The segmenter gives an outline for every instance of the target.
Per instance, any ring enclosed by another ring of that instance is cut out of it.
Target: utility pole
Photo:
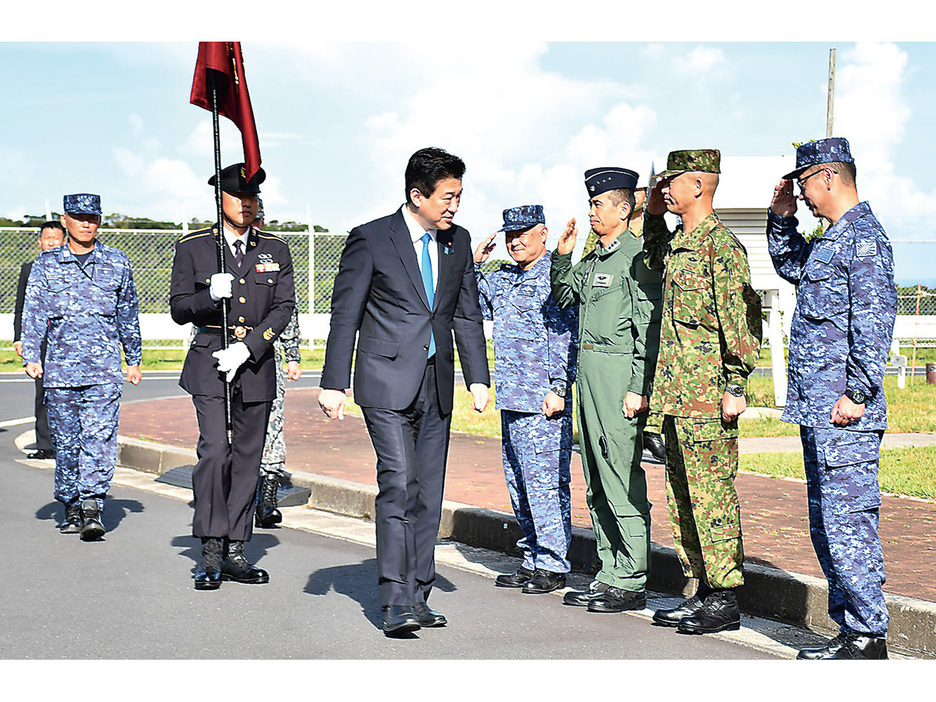
[[[835,56],[836,48],[830,49],[829,70],[828,91],[827,100],[827,121],[826,138],[831,137],[833,133],[834,92],[835,70]]]

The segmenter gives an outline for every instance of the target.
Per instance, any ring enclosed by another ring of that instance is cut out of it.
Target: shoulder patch
[[[876,241],[870,240],[863,240],[857,242],[856,249],[856,256],[859,258],[864,258],[876,255],[877,251]]]

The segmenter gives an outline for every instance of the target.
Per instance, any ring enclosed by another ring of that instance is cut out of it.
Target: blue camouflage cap
[[[64,211],[69,214],[79,214],[102,215],[100,196],[95,194],[79,193],[79,194],[64,195],[63,202]]]
[[[791,179],[796,177],[809,167],[813,165],[836,162],[845,163],[854,163],[847,140],[839,137],[830,137],[801,144],[797,149],[796,156],[796,169],[783,176],[783,179]]]
[[[590,197],[597,195],[610,190],[625,189],[635,190],[638,179],[638,174],[632,170],[616,167],[604,167],[586,170],[584,175],[586,188]]]
[[[504,226],[497,231],[511,231],[527,229],[538,224],[545,224],[545,219],[542,205],[526,205],[505,209],[503,212]]]

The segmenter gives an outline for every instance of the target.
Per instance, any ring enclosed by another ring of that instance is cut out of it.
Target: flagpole
[[[218,225],[217,242],[219,273],[226,273],[225,254],[225,244],[223,232],[223,219],[221,169],[220,129],[218,104],[215,71],[208,71],[211,83],[212,105],[212,115],[214,150],[216,211]],[[225,427],[228,444],[232,445],[231,391],[231,387],[227,379],[226,374],[222,374],[224,385]],[[227,298],[222,298],[221,313],[221,336],[223,349],[228,349],[228,308],[229,302]]]

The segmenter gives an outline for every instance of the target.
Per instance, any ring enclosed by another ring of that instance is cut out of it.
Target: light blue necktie
[[[434,302],[434,290],[432,264],[429,254],[430,236],[427,231],[421,238],[423,245],[421,271],[423,284],[431,312]],[[431,358],[435,354],[436,350],[434,339],[434,334],[431,332],[427,358]]]

